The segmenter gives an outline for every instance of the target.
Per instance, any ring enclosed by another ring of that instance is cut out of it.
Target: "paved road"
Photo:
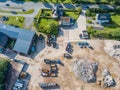
[[[0,2],[0,9],[3,10],[9,11],[7,10],[11,11],[15,11],[18,12],[22,11],[22,9],[28,10],[33,9],[34,9],[34,12],[31,14],[18,14],[6,13],[0,12],[0,15],[13,16],[21,16],[25,17],[25,27],[28,28],[31,26],[33,19],[37,14],[38,13],[40,9],[47,8],[51,9],[52,8],[53,8],[57,5],[59,4],[46,3],[38,2],[39,3],[29,2],[19,3],[21,2],[17,3],[19,2],[5,1],[7,2]],[[69,8],[70,9],[75,8],[75,5],[71,4],[64,4],[63,6],[63,4],[61,5],[65,8]],[[5,4],[10,4],[10,6],[5,6]]]
[[[39,9],[46,8],[53,8],[57,5],[59,4],[45,3],[38,2],[38,3],[31,2],[17,3],[10,1],[6,1],[6,2],[2,3],[4,2],[0,2],[0,9],[7,10],[12,10],[19,11],[23,9],[24,7],[25,10],[34,9],[35,10],[34,13],[28,15],[26,14],[18,14],[16,15],[8,13],[0,13],[0,15],[11,15],[9,16],[13,15],[11,16],[17,16],[32,17],[36,17],[34,16],[38,13]],[[60,4],[65,8],[69,8],[70,9],[75,8],[75,5],[71,4]],[[6,3],[9,4],[11,5],[9,6],[5,6]]]

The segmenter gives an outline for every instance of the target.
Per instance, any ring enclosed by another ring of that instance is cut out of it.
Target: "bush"
[[[117,6],[116,8],[116,12],[119,13],[120,13],[120,6]]]
[[[78,7],[80,8],[77,8],[77,10],[79,13],[79,15],[82,11],[82,7]]]
[[[0,59],[0,90],[4,90],[4,83],[7,76],[8,71],[10,66],[10,62],[8,60],[4,59]]]
[[[92,20],[87,20],[88,23],[92,23]]]
[[[91,14],[90,10],[86,10],[86,16],[91,16]]]
[[[94,20],[97,18],[93,17],[91,18]]]
[[[47,12],[46,12],[42,14],[43,17],[50,16],[52,16]]]

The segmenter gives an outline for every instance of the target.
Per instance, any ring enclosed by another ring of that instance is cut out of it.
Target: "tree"
[[[95,0],[96,3],[98,3],[102,0]]]
[[[116,8],[116,12],[119,13],[120,13],[120,6],[117,6]]]
[[[10,62],[7,60],[5,59],[1,59],[0,57],[0,90],[3,90],[4,82],[7,75],[8,69],[9,71]]]
[[[58,31],[58,27],[55,23],[51,23],[50,26],[50,33],[54,35],[57,35]]]
[[[82,11],[82,7],[78,7],[80,8],[77,8],[77,10],[79,13],[79,15]]]

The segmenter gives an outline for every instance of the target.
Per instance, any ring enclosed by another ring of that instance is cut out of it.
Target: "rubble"
[[[107,68],[105,68],[102,73],[103,78],[103,82],[104,82],[103,86],[106,87],[114,86],[115,84],[115,82],[113,78]]]
[[[74,62],[73,69],[74,71],[76,76],[84,81],[89,83],[90,82],[95,82],[96,80],[96,75],[95,74],[98,68],[98,63],[97,62],[91,63],[87,61],[89,60],[83,59],[79,59],[81,60],[77,60]]]
[[[120,41],[105,41],[105,45],[104,49],[110,56],[119,60],[120,60]]]

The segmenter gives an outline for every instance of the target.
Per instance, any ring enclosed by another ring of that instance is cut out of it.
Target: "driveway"
[[[76,41],[80,40],[79,34],[84,30],[86,30],[86,21],[85,10],[82,10],[82,12],[78,19],[75,23],[74,26],[70,27],[72,28],[64,29],[62,27],[62,30],[64,34],[64,40],[65,42],[68,41],[66,42],[70,41],[74,41],[78,40]]]

